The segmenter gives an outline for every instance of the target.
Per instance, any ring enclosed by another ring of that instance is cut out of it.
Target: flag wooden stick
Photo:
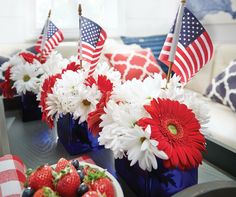
[[[40,61],[41,63],[41,59],[43,55],[43,51],[45,47],[45,44],[47,36],[49,22],[50,16],[51,18],[51,8],[48,13],[48,15],[44,28],[43,36],[41,45],[40,49],[41,53],[40,57]]]
[[[82,66],[82,36],[81,31],[82,25],[81,21],[82,11],[82,7],[80,3],[78,7],[79,22],[79,50],[80,64],[81,68]]]
[[[167,86],[170,80],[171,76],[172,69],[174,62],[177,46],[182,25],[182,20],[184,12],[184,8],[185,6],[186,0],[181,0],[181,3],[178,12],[177,18],[176,20],[174,32],[172,41],[171,48],[168,60],[170,63],[168,70],[166,86],[167,89]]]

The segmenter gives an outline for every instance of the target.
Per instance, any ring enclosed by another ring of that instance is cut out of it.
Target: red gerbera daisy
[[[201,152],[205,150],[205,140],[204,136],[200,132],[200,126],[199,122],[196,118],[194,113],[184,104],[179,103],[178,101],[174,101],[167,99],[152,99],[150,106],[145,106],[146,111],[150,114],[151,118],[144,118],[139,120],[138,124],[145,128],[150,124],[152,131],[151,137],[159,142],[158,149],[164,151],[168,155],[169,159],[162,162],[166,168],[173,168],[178,167],[181,169],[187,169],[191,168],[196,167],[202,162],[202,156]]]

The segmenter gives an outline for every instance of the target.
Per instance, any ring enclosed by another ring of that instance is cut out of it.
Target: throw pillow
[[[128,45],[133,44],[137,44],[143,48],[150,48],[152,51],[154,55],[156,60],[161,67],[164,72],[167,73],[168,71],[168,67],[158,59],[159,56],[166,38],[166,35],[154,35],[154,36],[136,37],[129,37],[121,36],[122,41],[126,44]]]
[[[33,46],[26,49],[26,51],[28,51],[36,55],[39,53],[35,50],[35,46]]]
[[[227,67],[219,74],[213,79],[211,84],[208,87],[205,95],[208,97],[212,100],[219,103],[229,106],[232,110],[236,112],[236,60],[234,60],[234,61],[230,63],[228,67]]]
[[[155,73],[162,73],[164,78],[165,75],[160,66],[158,65],[152,52],[150,49],[143,49],[139,50],[136,50],[129,53],[122,53],[118,52],[110,53],[105,54],[105,56],[109,61],[112,66],[121,73],[122,79],[123,81],[128,80],[130,80],[134,78],[143,80],[146,77]]]
[[[9,59],[9,58],[1,56],[0,57],[0,66],[4,63],[8,61]]]

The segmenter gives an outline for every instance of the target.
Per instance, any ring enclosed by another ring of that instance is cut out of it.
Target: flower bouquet
[[[52,72],[53,73],[57,71],[57,69],[64,65],[63,57],[60,54],[54,53],[51,54],[46,61],[42,62],[38,56],[30,52],[22,51],[10,58],[8,62],[5,62],[2,66],[1,70],[4,77],[4,81],[0,84],[0,88],[2,89],[3,96],[7,98],[13,98],[15,94],[21,95],[22,101],[22,113],[23,113],[22,117],[23,121],[27,121],[41,119],[41,112],[38,106],[39,102],[36,99],[36,95],[39,91],[40,85],[43,79],[47,76]]]
[[[50,127],[54,127],[54,119],[57,124],[57,129],[59,140],[64,146],[68,152],[72,155],[84,152],[98,147],[97,135],[99,131],[100,115],[113,89],[119,82],[120,78],[120,74],[109,68],[109,66],[105,63],[99,64],[93,74],[89,76],[89,66],[85,64],[83,68],[75,61],[73,61],[59,74],[51,76],[45,80],[42,86],[40,95],[40,103],[43,113],[42,119],[48,123]]]
[[[115,164],[117,172],[121,175],[131,188],[140,196],[170,196],[179,191],[187,187],[197,183],[197,169],[203,158],[201,153],[206,150],[205,145],[204,130],[209,118],[207,111],[204,105],[196,100],[194,96],[185,94],[178,77],[174,76],[169,82],[167,87],[165,87],[166,81],[160,74],[156,74],[152,77],[148,77],[142,81],[133,79],[115,87],[104,109],[105,113],[101,117],[100,127],[102,127],[98,140],[100,144],[113,151],[115,159]]]

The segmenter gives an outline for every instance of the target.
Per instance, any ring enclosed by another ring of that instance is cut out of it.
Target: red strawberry
[[[114,197],[115,195],[115,193],[113,185],[111,182],[111,180],[109,178],[105,177],[106,178],[101,178],[95,181],[91,184],[91,189],[94,191],[98,191],[102,194],[105,194],[106,196],[107,197]]]
[[[56,175],[55,176],[55,180],[54,182],[56,190],[60,195],[60,196],[71,197],[76,197],[77,193],[77,190],[80,185],[80,178],[78,174],[74,168],[70,167],[72,166],[68,164],[67,167],[62,170]]]
[[[60,171],[65,169],[68,164],[72,167],[73,170],[76,170],[72,164],[71,166],[71,163],[67,160],[65,158],[61,158],[57,163],[56,166],[55,171],[59,173]]]
[[[90,190],[99,192],[101,194],[106,196],[107,197],[114,197],[115,195],[115,191],[112,183],[110,179],[106,176],[105,171],[102,172],[94,168],[89,167],[84,169],[86,169],[86,175],[84,179],[84,182],[89,185]]]
[[[82,197],[99,197],[99,194],[95,191],[89,191],[85,193]]]
[[[52,170],[51,166],[47,165],[43,165],[35,170],[29,177],[28,181],[28,185],[35,190],[37,190],[45,186],[50,187],[51,189],[55,188],[53,186],[53,179]]]
[[[38,190],[34,193],[33,197],[58,197],[58,196],[51,188],[47,187],[44,187]]]

